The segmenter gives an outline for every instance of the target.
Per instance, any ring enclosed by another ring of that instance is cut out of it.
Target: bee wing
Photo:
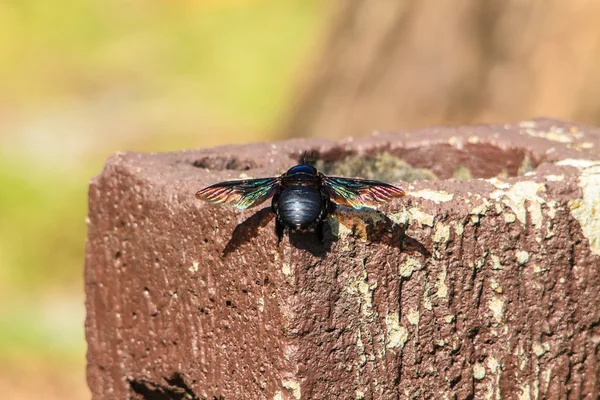
[[[196,193],[196,198],[202,200],[217,204],[228,204],[240,209],[244,209],[261,204],[271,196],[272,196],[279,182],[279,178],[261,178],[257,179],[240,180],[221,182],[207,187],[201,190]]]
[[[340,204],[359,209],[366,206],[369,206],[390,201],[393,198],[401,197],[406,194],[402,189],[387,183],[379,181],[336,177],[323,176],[323,182],[330,194],[331,199]]]

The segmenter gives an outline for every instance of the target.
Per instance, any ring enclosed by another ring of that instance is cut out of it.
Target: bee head
[[[313,166],[302,164],[304,165],[298,165],[291,168],[287,171],[286,175],[289,177],[294,177],[298,179],[302,179],[304,177],[309,178],[313,178],[318,175],[318,171]]]

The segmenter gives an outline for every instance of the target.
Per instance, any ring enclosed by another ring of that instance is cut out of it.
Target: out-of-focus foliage
[[[285,108],[320,33],[326,4],[317,0],[250,0],[244,1],[168,0],[9,0],[0,3],[0,356],[0,371],[11,371],[7,364],[31,366],[65,364],[76,373],[83,388],[83,273],[87,184],[90,177],[99,172],[105,157],[118,150],[161,151],[272,139],[273,127]],[[7,379],[0,379],[0,393],[11,389]],[[36,384],[24,385],[17,398],[27,398],[26,389]],[[79,398],[64,392],[58,399]]]

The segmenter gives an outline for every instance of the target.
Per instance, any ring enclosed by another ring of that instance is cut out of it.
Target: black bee
[[[196,198],[213,203],[226,203],[243,210],[258,205],[273,195],[272,210],[276,217],[276,233],[279,243],[282,239],[287,226],[292,230],[314,230],[320,241],[324,238],[323,227],[326,216],[335,210],[335,203],[359,209],[363,207],[380,203],[405,195],[402,189],[384,182],[379,181],[326,176],[310,165],[302,164],[293,167],[279,177],[252,179],[222,182],[206,187],[196,193]]]

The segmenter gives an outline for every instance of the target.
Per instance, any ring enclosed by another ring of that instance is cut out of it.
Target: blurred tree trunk
[[[510,121],[538,116],[550,116],[600,124],[600,1],[578,0],[567,2],[552,0],[441,1],[433,0],[338,0],[331,22],[331,31],[312,73],[303,84],[291,114],[284,125],[284,136],[309,136],[338,137],[362,135],[372,131],[411,128],[428,125]]]

